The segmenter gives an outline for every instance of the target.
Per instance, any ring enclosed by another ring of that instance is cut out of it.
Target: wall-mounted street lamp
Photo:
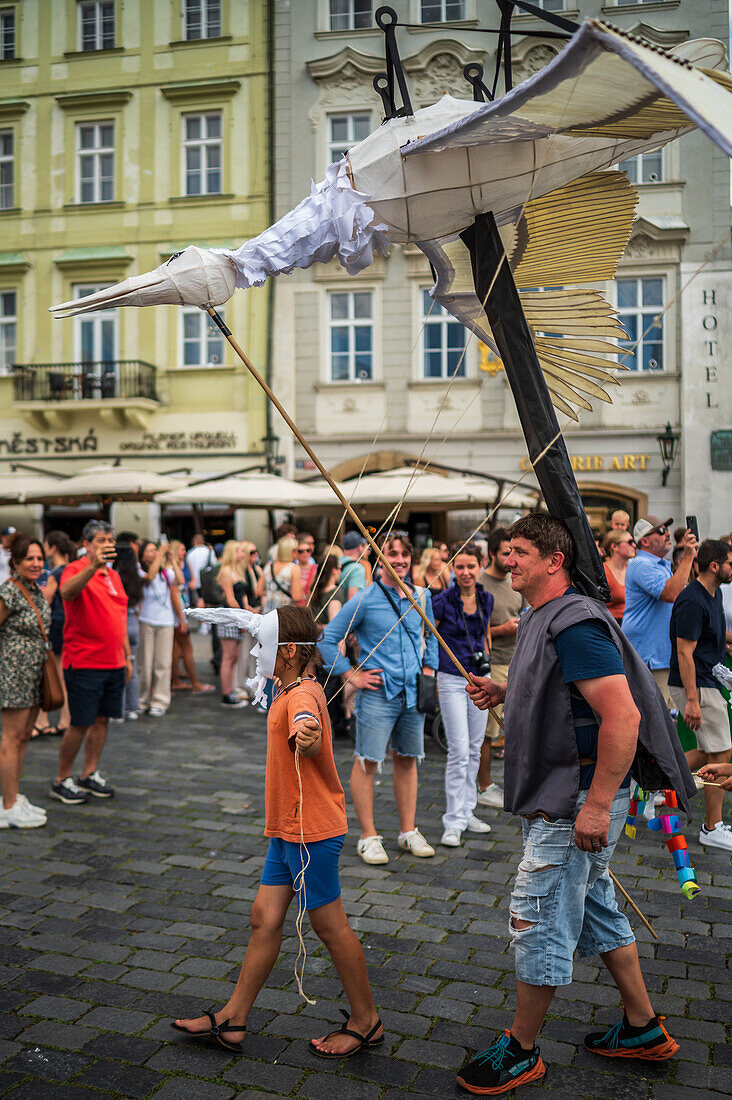
[[[279,474],[278,456],[280,437],[275,434],[269,426],[266,434],[261,441],[263,444],[267,473]]]
[[[675,461],[678,451],[678,447],[680,439],[680,432],[673,430],[669,421],[666,426],[663,432],[656,437],[658,442],[661,454],[663,466],[662,479],[662,485],[666,486],[669,473]]]

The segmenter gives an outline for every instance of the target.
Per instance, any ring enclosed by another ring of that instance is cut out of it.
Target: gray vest
[[[512,813],[525,816],[542,810],[551,817],[574,818],[580,771],[569,688],[564,682],[553,639],[563,630],[579,622],[596,619],[606,624],[621,656],[632,696],[640,714],[639,741],[658,762],[678,796],[679,804],[689,814],[688,799],[695,791],[694,782],[662,695],[652,675],[603,604],[579,593],[567,592],[536,609],[530,608],[520,618],[515,652],[510,665],[504,713],[506,740],[504,787],[504,807]]]

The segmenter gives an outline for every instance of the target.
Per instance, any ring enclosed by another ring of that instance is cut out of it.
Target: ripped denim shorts
[[[524,849],[510,901],[509,930],[515,955],[516,979],[540,987],[571,984],[573,955],[576,949],[580,957],[595,956],[635,942],[628,919],[618,910],[613,884],[608,872],[608,864],[623,829],[629,806],[629,789],[618,790],[611,807],[608,846],[596,853],[581,851],[574,843],[574,822],[568,818],[549,822],[540,817],[522,822]],[[587,790],[579,792],[576,807],[578,813],[586,800]],[[530,923],[529,927],[517,930],[513,919]]]

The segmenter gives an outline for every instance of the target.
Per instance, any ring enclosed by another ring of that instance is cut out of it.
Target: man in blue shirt
[[[673,706],[668,689],[668,677],[671,654],[669,627],[674,600],[688,583],[698,546],[695,538],[688,529],[682,539],[683,555],[675,574],[666,556],[672,543],[669,528],[673,518],[663,521],[654,516],[638,519],[633,530],[633,536],[638,548],[637,556],[628,563],[625,581],[625,609],[622,626],[623,632],[652,672],[669,706]]]
[[[699,577],[688,585],[674,603],[670,622],[671,658],[669,681],[671,694],[688,727],[696,732],[697,748],[686,752],[687,761],[694,771],[707,764],[728,763],[732,747],[728,706],[713,672],[714,665],[724,663],[727,638],[726,626],[720,587],[732,581],[732,548],[725,541],[708,539],[701,543],[698,554]],[[724,789],[707,785],[704,790],[706,807],[705,821],[699,833],[700,843],[732,852],[732,827],[722,822]]]
[[[383,864],[390,861],[374,823],[374,779],[391,741],[394,792],[400,821],[399,847],[419,857],[434,856],[434,851],[416,827],[417,763],[424,755],[424,715],[417,710],[417,676],[420,671],[433,675],[438,665],[437,643],[432,634],[424,630],[421,618],[386,571],[382,569],[379,581],[356,593],[327,626],[319,644],[327,672],[353,684],[358,689],[355,702],[356,752],[350,780],[352,798],[362,831],[357,851],[366,864]],[[404,532],[394,532],[386,538],[381,551],[401,580],[407,579],[412,562],[412,545]],[[361,664],[355,670],[339,649],[339,643],[354,632],[360,649]],[[430,593],[424,590],[418,594],[428,618],[433,621]]]

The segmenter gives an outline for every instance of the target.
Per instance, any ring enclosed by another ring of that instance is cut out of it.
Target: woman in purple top
[[[440,705],[448,747],[448,755],[445,774],[446,802],[441,845],[459,847],[463,832],[488,833],[491,826],[476,817],[477,791],[476,781],[486,723],[485,716],[474,704],[465,691],[465,681],[440,648],[437,680]],[[444,592],[433,595],[432,604],[436,625],[455,655],[467,670],[480,675],[487,675],[490,670],[490,620],[494,597],[476,582],[481,569],[480,549],[471,542],[462,547],[458,543],[453,549],[455,583]]]

